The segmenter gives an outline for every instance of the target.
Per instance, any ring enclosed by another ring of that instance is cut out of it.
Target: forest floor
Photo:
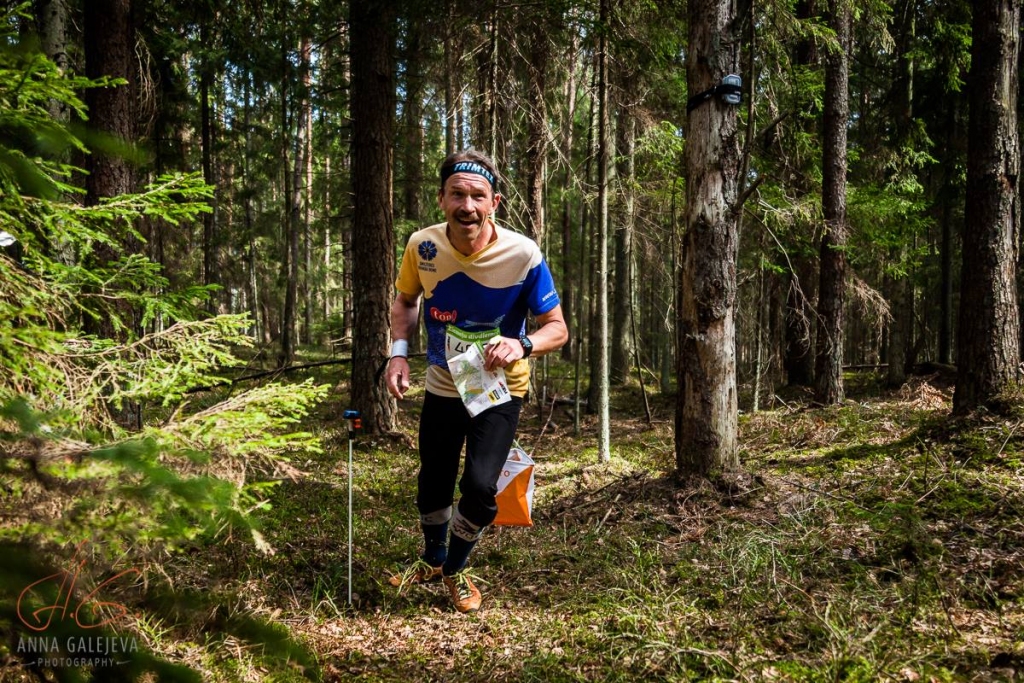
[[[1016,418],[979,417],[954,426],[949,419],[951,391],[935,378],[914,378],[901,391],[885,393],[866,374],[848,378],[848,400],[839,408],[814,408],[800,394],[777,400],[774,408],[740,416],[743,475],[718,486],[704,481],[679,486],[673,479],[673,403],[653,396],[653,424],[647,424],[636,385],[614,392],[611,463],[597,462],[595,418],[586,417],[576,438],[569,406],[529,406],[520,428],[520,442],[536,461],[535,527],[491,529],[480,543],[470,566],[485,596],[482,610],[472,616],[454,613],[440,584],[393,589],[386,579],[418,553],[419,535],[414,500],[417,456],[409,441],[358,436],[354,443],[354,513],[353,604],[347,605],[347,436],[339,402],[323,405],[316,425],[326,444],[324,452],[293,463],[309,475],[278,486],[262,519],[262,533],[277,553],[261,556],[241,543],[222,543],[182,560],[176,572],[232,598],[236,608],[284,625],[311,655],[306,665],[328,681],[498,681],[765,680],[847,681],[1014,680],[1024,677],[1024,422]],[[259,649],[228,640],[197,664],[214,680],[264,680],[272,666]],[[420,402],[415,393],[401,404],[401,429],[414,435]],[[293,657],[293,675],[303,674]]]
[[[955,424],[950,417],[951,389],[934,377],[916,377],[896,393],[883,391],[868,374],[847,377],[848,400],[836,408],[814,408],[802,393],[783,395],[768,409],[740,417],[742,475],[718,482],[675,482],[672,398],[651,396],[652,424],[647,422],[636,384],[613,392],[612,461],[597,462],[595,417],[583,417],[581,435],[574,436],[571,406],[531,404],[524,412],[518,440],[537,462],[533,528],[489,529],[470,562],[485,600],[479,613],[455,614],[440,584],[394,589],[386,579],[418,554],[419,532],[414,500],[417,457],[413,444],[422,390],[401,402],[400,430],[407,438],[358,437],[353,441],[354,541],[352,605],[348,605],[348,434],[340,415],[347,393],[339,371],[318,377],[341,388],[304,427],[322,435],[324,451],[296,458],[291,464],[306,474],[272,488],[269,508],[256,515],[273,554],[260,554],[246,538],[228,538],[179,554],[162,567],[178,590],[200,592],[221,606],[188,624],[151,624],[148,640],[172,660],[188,663],[210,681],[317,680],[332,681],[957,681],[1024,680],[1024,417],[977,416]],[[257,636],[217,628],[237,614],[253,616]],[[552,391],[566,397],[568,381],[553,381]]]

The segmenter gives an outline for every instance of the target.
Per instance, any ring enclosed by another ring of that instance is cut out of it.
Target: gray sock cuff
[[[449,505],[447,508],[424,514],[420,513],[420,520],[421,524],[431,526],[448,523],[452,519],[453,507]]]
[[[466,541],[472,542],[479,540],[483,533],[484,527],[477,526],[464,517],[459,511],[456,511],[452,521],[451,530],[452,534]]]

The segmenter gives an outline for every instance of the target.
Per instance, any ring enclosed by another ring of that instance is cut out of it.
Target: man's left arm
[[[549,311],[536,317],[538,328],[527,335],[533,346],[532,356],[543,355],[560,349],[568,340],[568,333],[561,306],[559,305]]]
[[[535,317],[539,328],[527,335],[533,346],[531,357],[543,355],[559,349],[568,341],[568,333],[561,306],[557,304],[554,308]],[[484,357],[486,369],[493,370],[497,367],[505,368],[523,358],[525,351],[519,339],[501,337],[499,341],[486,346]]]

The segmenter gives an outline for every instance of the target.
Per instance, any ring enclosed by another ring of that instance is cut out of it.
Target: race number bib
[[[499,329],[493,329],[474,332],[465,331],[453,325],[446,325],[445,357],[447,361],[469,350],[470,346],[476,344],[481,348],[495,336],[500,336]]]

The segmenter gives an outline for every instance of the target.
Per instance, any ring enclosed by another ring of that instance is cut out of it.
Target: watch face
[[[533,349],[533,345],[531,341],[525,335],[519,338],[524,350],[524,358],[529,356]]]

